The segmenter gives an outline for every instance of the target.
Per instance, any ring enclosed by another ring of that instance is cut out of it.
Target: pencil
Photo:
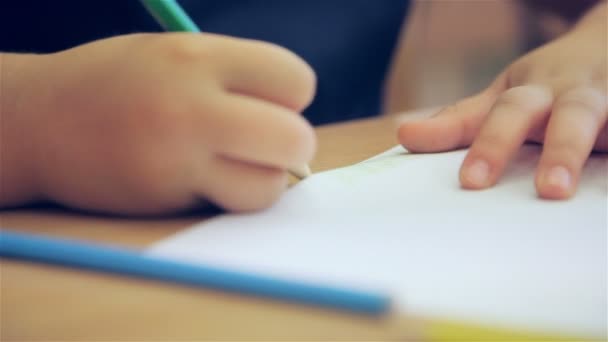
[[[127,275],[201,287],[212,288],[232,292],[241,293],[345,310],[372,315],[378,315],[388,312],[390,305],[390,300],[388,296],[379,293],[359,291],[282,279],[201,265],[178,262],[143,254],[135,250],[75,240],[70,240],[4,230],[0,231],[0,257],[19,259],[66,266],[83,269]]]
[[[176,0],[141,0],[146,8],[163,28],[168,31],[193,32],[201,32],[199,28],[180,5],[178,4]],[[311,175],[310,167],[307,164],[287,170],[298,179],[303,179]]]

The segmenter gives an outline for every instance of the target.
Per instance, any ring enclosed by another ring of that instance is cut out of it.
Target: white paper
[[[183,261],[208,264],[297,280],[309,281],[360,289],[379,289],[392,294],[398,310],[409,314],[472,322],[502,328],[590,337],[606,337],[607,293],[608,160],[605,155],[592,157],[587,163],[576,196],[566,201],[541,200],[536,196],[533,179],[540,148],[526,145],[497,186],[483,191],[468,191],[460,189],[457,176],[465,151],[436,154],[410,154],[398,146],[380,156],[352,166],[317,174],[297,184],[271,209],[254,214],[220,216],[157,244],[149,252],[153,254]]]

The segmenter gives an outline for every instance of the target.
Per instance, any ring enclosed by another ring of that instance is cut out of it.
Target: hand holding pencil
[[[11,101],[3,107],[2,119],[4,128],[1,207],[25,204],[41,200],[50,200],[70,207],[100,212],[134,215],[170,213],[199,206],[208,201],[231,211],[257,210],[271,205],[287,187],[287,170],[304,165],[312,158],[315,150],[314,130],[299,113],[311,102],[315,89],[315,76],[310,67],[294,54],[273,44],[204,33],[165,33],[121,36],[97,41],[57,53],[45,55],[1,54],[5,74],[3,96],[23,101]],[[20,135],[27,129],[27,145]]]
[[[142,0],[143,4],[159,23],[162,26],[168,31],[189,32],[200,32],[200,29],[177,2],[176,0]],[[311,174],[310,169],[307,164],[303,164],[293,167],[289,170],[293,175],[301,179],[305,178]]]

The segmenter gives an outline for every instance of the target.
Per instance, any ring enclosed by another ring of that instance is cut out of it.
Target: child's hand
[[[9,86],[17,99],[6,114],[5,129],[14,133],[1,142],[8,153],[30,161],[27,171],[33,175],[29,188],[36,192],[27,200],[48,199],[76,208],[126,214],[167,213],[200,205],[207,200],[229,210],[241,211],[263,208],[274,202],[286,187],[286,169],[309,162],[315,152],[314,130],[298,113],[311,102],[315,89],[315,74],[303,61],[286,50],[267,43],[207,34],[151,34],[124,36],[95,42],[55,54],[35,56],[29,55],[5,55],[5,67],[10,68],[12,58],[19,69],[13,78],[17,85]],[[10,198],[0,201],[0,205],[12,205]]]
[[[400,142],[411,151],[428,152],[443,151],[472,145],[460,169],[460,182],[464,188],[481,189],[495,184],[516,152],[526,140],[543,143],[544,147],[536,174],[536,190],[541,197],[556,199],[568,198],[575,192],[581,170],[591,151],[608,151],[608,130],[606,123],[608,115],[607,90],[607,43],[605,29],[605,13],[602,25],[578,29],[522,57],[509,67],[484,91],[444,109],[434,117],[424,121],[401,124],[398,134]]]

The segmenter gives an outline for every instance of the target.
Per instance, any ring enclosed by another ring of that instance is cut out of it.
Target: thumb
[[[401,124],[398,130],[398,141],[408,150],[414,152],[438,152],[455,149],[470,145],[477,133],[482,123],[500,94],[506,90],[507,86],[506,72],[499,75],[488,88],[473,96],[462,100],[441,110],[431,118],[419,121],[406,122]]]

